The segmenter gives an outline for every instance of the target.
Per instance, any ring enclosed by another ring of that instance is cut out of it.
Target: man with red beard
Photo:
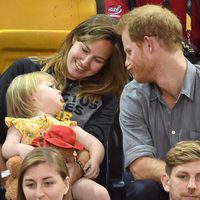
[[[176,143],[183,140],[200,140],[200,108],[199,104],[200,100],[200,70],[188,60],[186,58],[183,53],[182,44],[183,39],[182,26],[177,16],[167,9],[157,5],[145,5],[134,9],[121,17],[118,24],[118,30],[122,36],[123,45],[126,55],[126,59],[125,63],[128,71],[135,79],[126,85],[121,96],[120,103],[120,124],[123,136],[123,143],[125,162],[125,166],[131,173],[134,179],[130,184],[126,192],[127,200],[168,200],[168,195],[163,188],[160,179],[165,170],[165,164],[164,160],[166,152]]]
[[[166,165],[165,170],[166,172],[162,175],[161,180],[165,191],[169,192],[169,196],[170,196],[169,200],[199,200],[200,198],[200,145],[200,141],[185,141],[177,143],[173,148],[172,147],[169,151],[166,156]]]

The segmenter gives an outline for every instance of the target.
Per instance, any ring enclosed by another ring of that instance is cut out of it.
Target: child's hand
[[[96,161],[97,160],[93,160],[91,159],[85,164],[84,168],[87,172],[85,175],[85,177],[92,179],[98,178],[97,177],[98,175],[100,170],[99,165]]]
[[[18,149],[19,155],[23,160],[29,152],[34,149],[34,147],[30,145],[24,144],[20,144],[22,143],[18,144]]]

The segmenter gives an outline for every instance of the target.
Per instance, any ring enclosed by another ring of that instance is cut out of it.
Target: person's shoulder
[[[196,69],[197,67],[198,72],[200,72],[200,64],[195,64]]]
[[[19,70],[23,70],[24,73],[27,73],[32,71],[36,71],[41,69],[41,66],[39,64],[35,63],[29,58],[23,58],[16,60],[11,66],[11,68],[17,68]]]
[[[140,113],[141,111],[141,109],[148,110],[150,104],[152,99],[157,95],[157,92],[155,84],[151,83],[140,83],[134,80],[133,80],[126,85],[120,98],[120,109],[124,110],[128,110],[135,113]]]
[[[28,58],[22,58],[24,59],[19,59],[15,61],[12,65],[7,68],[6,71],[1,74],[1,86],[7,88],[9,84],[15,77],[19,75],[41,70],[41,66],[39,64],[35,63]]]
[[[147,102],[148,102],[155,91],[154,91],[155,89],[154,84],[148,83],[140,83],[134,80],[133,80],[127,84],[124,89],[121,96],[121,99],[125,99],[123,100],[127,101],[127,99],[133,99],[131,100],[142,102],[140,101]]]
[[[19,59],[12,63],[11,66],[10,65],[2,75],[2,80],[5,79],[6,79],[6,82],[10,80],[11,80],[18,75],[28,73],[35,71],[39,71],[41,70],[41,66],[39,64],[35,63],[29,58],[21,58],[23,59]]]
[[[146,93],[150,93],[150,92],[152,85],[149,83],[140,83],[135,80],[133,80],[131,81],[125,85],[124,91],[129,92],[133,91],[137,92]]]
[[[27,58],[21,58],[16,60],[13,64],[19,64],[17,65],[24,64],[31,64],[32,62],[30,58],[26,57]]]
[[[189,73],[193,73],[197,76],[200,76],[200,65],[198,64],[191,63],[188,59],[187,61],[187,65],[188,67],[187,72]]]

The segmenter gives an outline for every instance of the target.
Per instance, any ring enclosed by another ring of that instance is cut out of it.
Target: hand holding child
[[[84,168],[87,172],[85,175],[85,177],[92,179],[93,179],[97,178],[98,174],[99,174],[100,170],[98,162],[94,159],[91,158],[85,165]]]

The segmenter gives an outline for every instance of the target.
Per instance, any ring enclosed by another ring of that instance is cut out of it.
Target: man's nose
[[[188,189],[196,189],[196,182],[195,178],[191,177],[193,178],[190,178],[187,186]]]
[[[128,58],[126,58],[125,63],[126,68],[131,64]]]

